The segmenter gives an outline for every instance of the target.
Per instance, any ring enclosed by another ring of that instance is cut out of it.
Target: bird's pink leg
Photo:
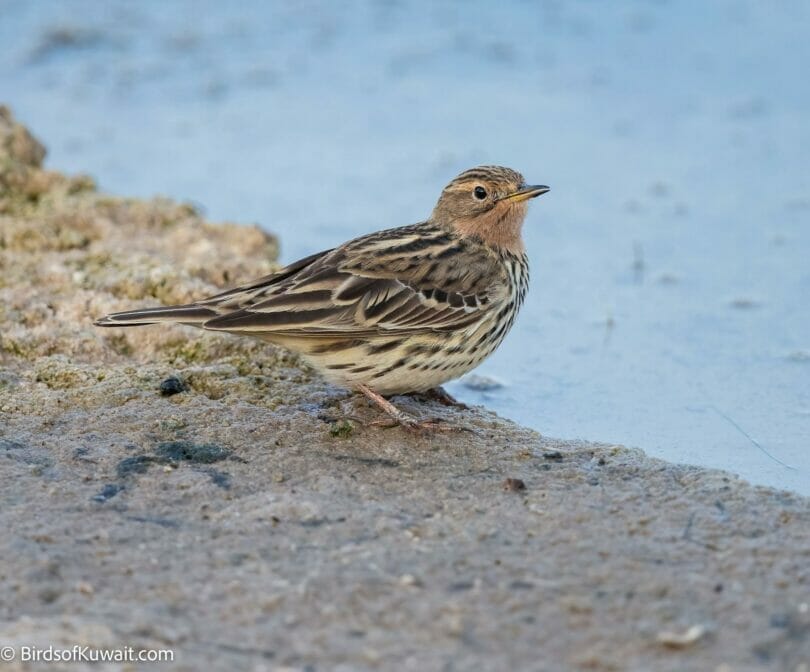
[[[442,425],[440,419],[419,420],[413,416],[398,409],[395,405],[378,393],[365,385],[359,384],[356,388],[389,416],[393,422],[388,424],[391,426],[399,425],[410,431],[453,431],[455,428],[449,425]],[[381,425],[381,422],[377,421],[370,424],[377,425]]]

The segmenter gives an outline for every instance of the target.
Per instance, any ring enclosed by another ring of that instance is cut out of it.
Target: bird
[[[445,186],[429,218],[419,223],[370,233],[295,262],[270,275],[189,304],[115,312],[95,321],[98,327],[129,327],[168,322],[192,325],[206,330],[254,336],[297,353],[331,383],[363,394],[388,416],[388,422],[416,431],[438,429],[438,420],[422,420],[396,407],[387,397],[422,392],[450,404],[455,401],[439,386],[474,369],[499,346],[513,324],[528,290],[529,263],[521,232],[530,200],[551,190],[546,185],[528,185],[520,173],[504,166],[484,165],[465,170]]]

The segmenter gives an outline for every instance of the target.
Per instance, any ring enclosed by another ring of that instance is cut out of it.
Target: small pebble
[[[461,383],[469,389],[480,391],[491,391],[504,387],[503,383],[496,379],[491,377],[477,374],[471,374],[462,379]]]
[[[686,648],[698,642],[706,633],[706,628],[701,625],[693,625],[685,631],[681,633],[669,632],[662,632],[658,634],[656,638],[657,642],[669,648]]]
[[[176,394],[184,392],[187,389],[185,383],[179,378],[175,376],[171,376],[160,383],[160,392],[162,396],[172,396]]]
[[[81,581],[76,586],[78,592],[87,595],[91,595],[95,593],[94,588],[91,584],[87,582]]]
[[[559,451],[553,450],[555,451],[547,451],[543,452],[543,457],[548,460],[563,460],[563,454]]]
[[[97,502],[104,502],[114,497],[123,489],[121,485],[115,484],[109,484],[104,486],[104,487],[98,494],[94,495],[91,499]]]
[[[517,492],[526,490],[526,485],[524,481],[520,479],[516,478],[506,478],[503,483],[503,489],[506,491]]]

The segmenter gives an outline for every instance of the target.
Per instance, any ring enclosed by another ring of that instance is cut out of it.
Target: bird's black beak
[[[519,202],[534,198],[550,191],[550,187],[543,185],[532,185],[528,186],[523,186],[515,192],[506,196],[501,200],[508,200],[514,202]]]

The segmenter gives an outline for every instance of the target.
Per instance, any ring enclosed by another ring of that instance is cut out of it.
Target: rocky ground
[[[404,397],[399,403],[416,414],[440,415],[469,431],[425,437],[363,425],[378,415],[366,402],[328,385],[293,357],[264,343],[175,327],[99,331],[91,320],[115,309],[187,300],[273,270],[277,241],[256,228],[206,222],[190,207],[163,200],[139,201],[98,194],[89,177],[68,177],[42,169],[44,148],[2,108],[0,114],[0,522],[0,646],[161,648],[175,651],[172,665],[144,665],[142,669],[214,670],[716,670],[810,670],[810,501],[795,494],[751,486],[725,473],[665,463],[619,446],[553,440],[505,421],[482,408],[459,411]],[[34,669],[17,657],[0,670]],[[42,664],[41,669],[85,669],[80,665]],[[123,669],[96,663],[86,669]]]

